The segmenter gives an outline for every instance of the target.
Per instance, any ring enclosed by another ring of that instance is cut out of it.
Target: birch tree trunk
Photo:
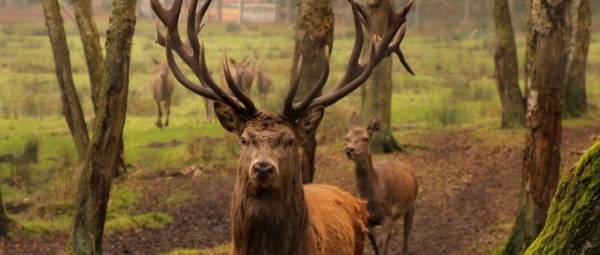
[[[561,118],[562,108],[562,92],[567,57],[565,17],[566,0],[533,0],[530,11],[531,18],[530,31],[532,38],[532,46],[528,61],[529,73],[527,84],[527,130],[524,158],[522,170],[522,185],[516,222],[503,254],[520,254],[524,252],[540,233],[546,220],[548,208],[557,186],[559,175],[561,136],[562,132]]]
[[[591,20],[590,5],[590,0],[571,0],[569,4],[570,6],[570,31],[569,54],[567,65],[564,88],[565,89],[564,106],[564,110],[565,116],[574,117],[579,117],[587,112],[586,85],[585,86],[587,57],[590,41]]]
[[[60,7],[57,0],[43,0],[42,2],[49,38],[51,42],[59,88],[61,93],[62,111],[65,118],[74,141],[79,161],[84,161],[86,156],[89,140],[87,129],[82,109],[77,94],[72,77],[69,55],[69,50],[67,44],[62,18],[60,12]]]
[[[67,253],[84,254],[102,254],[102,244],[103,232],[109,195],[112,183],[115,164],[119,156],[119,147],[125,120],[129,78],[129,72],[132,38],[134,33],[136,0],[113,0],[108,34],[106,44],[106,58],[104,62],[104,75],[98,105],[97,120],[95,124],[95,130],[82,175],[80,180],[76,208],[76,213],[69,241],[67,245]]]
[[[518,65],[516,45],[514,35],[510,10],[507,0],[494,0],[494,18],[496,30],[496,36],[497,42],[496,51],[494,56],[496,71],[497,86],[502,105],[502,128],[508,128],[521,127],[525,125],[525,102],[520,90],[518,76]]]
[[[295,101],[300,101],[308,94],[313,85],[317,83],[325,66],[324,55],[325,46],[328,45],[331,53],[333,42],[333,31],[334,19],[331,0],[306,0],[298,2],[298,14],[296,22],[296,28],[295,49],[292,67],[290,85],[295,78],[295,72],[300,55],[303,56],[302,70],[300,74],[301,78]],[[317,141],[314,135],[307,138],[301,147],[303,183],[311,183],[313,179],[315,168],[314,164],[315,158]]]
[[[391,72],[392,62],[390,57],[385,57],[373,70],[369,78],[361,88],[362,97],[361,114],[363,125],[368,125],[373,117],[380,115],[382,120],[382,125],[380,130],[373,135],[371,142],[371,148],[373,153],[377,153],[399,151],[403,150],[398,145],[391,132],[392,73]],[[387,13],[380,1],[391,1],[389,0],[368,0],[366,6],[369,13],[373,18],[377,31],[378,35],[382,35],[385,30],[387,19]]]
[[[600,199],[600,139],[581,158],[579,162],[563,176],[548,212],[548,217],[543,230],[526,252],[526,254],[600,254],[600,229],[598,221],[600,217],[600,207],[598,203]]]

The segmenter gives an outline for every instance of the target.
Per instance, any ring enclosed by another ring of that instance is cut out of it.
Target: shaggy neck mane
[[[236,254],[297,254],[297,250],[306,247],[307,232],[309,224],[307,203],[305,199],[301,182],[297,179],[288,183],[280,190],[267,189],[257,190],[242,180],[237,182],[234,192],[231,215],[233,228],[232,233]]]

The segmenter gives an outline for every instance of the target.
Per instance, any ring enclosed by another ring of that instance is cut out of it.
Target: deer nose
[[[347,147],[346,149],[345,147],[345,152],[347,156],[349,156],[353,154],[355,150],[354,149],[354,148]]]
[[[264,181],[268,180],[271,176],[273,176],[274,171],[274,167],[272,164],[265,162],[258,162],[253,165],[254,176],[260,181]]]

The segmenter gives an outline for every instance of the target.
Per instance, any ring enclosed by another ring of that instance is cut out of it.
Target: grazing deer
[[[201,20],[212,0],[208,0],[198,9],[198,0],[190,0],[189,10],[197,10],[189,12],[187,23],[187,39],[183,42],[177,27],[182,0],[176,0],[170,9],[163,8],[158,0],[151,0],[151,6],[159,18],[167,28],[166,33],[158,32],[157,43],[165,47],[168,62],[175,77],[187,88],[200,96],[215,100],[214,108],[217,117],[223,128],[239,137],[241,149],[231,206],[232,240],[232,254],[362,254],[367,236],[366,222],[368,215],[364,202],[333,186],[314,184],[302,186],[298,147],[306,137],[315,132],[324,114],[324,108],[340,100],[363,84],[377,64],[385,57],[394,52],[403,59],[399,46],[405,30],[401,28],[412,2],[400,12],[396,12],[388,1],[384,1],[389,11],[387,33],[379,39],[376,35],[372,19],[363,5],[350,0],[353,13],[356,33],[354,46],[345,75],[336,87],[322,96],[317,97],[325,84],[329,73],[329,48],[325,47],[325,66],[322,77],[302,101],[292,103],[298,87],[302,62],[300,57],[295,78],[285,99],[282,112],[263,112],[258,110],[248,95],[244,93],[233,78],[228,65],[225,49],[223,56],[223,65],[225,77],[232,94],[226,93],[209,75],[205,57],[205,48],[196,35],[201,31]],[[173,51],[194,73],[202,86],[189,80],[178,67]],[[366,26],[371,41],[364,58],[360,59],[365,36],[362,25]]]
[[[265,107],[267,98],[267,95],[270,89],[271,85],[271,78],[265,74],[264,73],[262,67],[263,60],[259,60],[255,65],[255,69],[257,81],[257,87],[259,92],[259,96],[261,103],[262,107]]]
[[[415,201],[418,190],[416,179],[412,168],[404,162],[398,161],[382,161],[373,163],[371,157],[371,149],[370,140],[373,134],[379,130],[381,125],[381,119],[378,115],[371,122],[368,127],[360,127],[358,114],[354,112],[350,120],[350,131],[346,136],[347,145],[345,151],[348,158],[355,162],[355,185],[359,198],[367,200],[367,208],[370,214],[367,224],[370,230],[369,237],[377,254],[387,254],[390,235],[396,220],[404,218],[403,244],[402,249],[403,254],[408,254],[408,237],[411,230],[415,207]],[[373,229],[377,225],[383,225],[376,242]]]
[[[152,89],[154,101],[156,102],[158,109],[158,118],[156,124],[159,128],[163,128],[162,119],[161,101],[165,101],[166,120],[164,126],[168,126],[169,120],[171,97],[173,92],[174,86],[173,80],[169,75],[169,65],[166,63],[161,63],[154,58],[153,61],[158,67],[158,71],[154,76],[152,82]]]

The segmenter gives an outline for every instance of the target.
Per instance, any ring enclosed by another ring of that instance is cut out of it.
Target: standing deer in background
[[[154,101],[156,102],[158,109],[158,118],[156,124],[159,128],[163,127],[162,121],[162,117],[161,102],[165,101],[166,120],[164,126],[168,126],[169,120],[170,109],[171,99],[172,93],[174,89],[174,84],[172,79],[169,75],[169,65],[166,63],[161,63],[154,58],[153,61],[158,67],[157,73],[154,76],[152,82],[152,89]]]
[[[367,127],[360,127],[358,114],[354,112],[350,120],[350,130],[346,137],[347,144],[345,151],[348,158],[355,162],[355,185],[359,198],[367,200],[367,208],[370,214],[367,224],[370,230],[369,237],[377,254],[387,254],[390,235],[396,220],[404,218],[403,244],[402,249],[403,254],[408,254],[408,237],[411,230],[415,207],[415,201],[418,190],[416,179],[412,168],[404,162],[398,161],[382,161],[373,163],[371,157],[371,149],[370,140],[373,134],[379,130],[381,125],[381,120],[380,116],[375,117]],[[375,242],[374,227],[378,225],[382,225],[381,232]]]
[[[238,84],[239,84],[243,86],[240,86],[242,90],[246,95],[250,95],[245,86],[242,85],[246,82],[244,82],[244,76],[247,69],[247,57],[243,57],[245,58],[240,61],[236,61],[235,59],[231,58],[230,57],[230,62],[232,63],[234,68],[231,71],[231,75],[233,80]],[[224,69],[221,73],[221,86],[223,90],[230,94],[232,94],[227,82],[226,77],[226,76]]]
[[[257,81],[257,86],[262,107],[266,106],[267,95],[270,89],[271,85],[271,78],[265,74],[264,73],[262,68],[263,60],[259,60],[255,65],[255,69]]]
[[[405,30],[399,28],[406,22],[406,15],[412,3],[397,13],[389,1],[384,1],[389,11],[388,26],[384,37],[377,38],[372,19],[363,5],[350,0],[356,32],[355,42],[344,78],[330,91],[322,96],[316,97],[326,83],[329,72],[329,48],[325,47],[326,66],[320,79],[301,102],[292,103],[298,87],[302,62],[300,57],[296,78],[292,83],[281,112],[260,112],[248,95],[244,93],[232,77],[224,49],[223,64],[225,78],[232,94],[226,93],[212,78],[209,74],[205,58],[205,48],[197,36],[201,27],[201,20],[212,0],[207,1],[197,10],[198,0],[191,0],[189,6],[189,13],[187,25],[187,39],[183,42],[177,27],[182,0],[176,0],[170,9],[163,8],[158,0],[151,0],[151,6],[159,18],[167,28],[166,33],[158,32],[157,43],[165,47],[168,62],[176,79],[192,92],[215,101],[214,108],[218,119],[224,129],[238,136],[242,147],[232,199],[231,212],[232,234],[232,254],[256,254],[260,255],[283,254],[362,254],[367,236],[366,222],[368,215],[364,202],[333,186],[314,184],[302,185],[298,147],[306,137],[315,132],[324,114],[324,108],[340,100],[363,84],[377,64],[386,56],[395,53],[402,57],[399,46]],[[173,50],[194,73],[202,85],[196,84],[186,77],[177,65]],[[365,36],[362,25],[366,26],[371,41],[364,58],[360,59]]]

